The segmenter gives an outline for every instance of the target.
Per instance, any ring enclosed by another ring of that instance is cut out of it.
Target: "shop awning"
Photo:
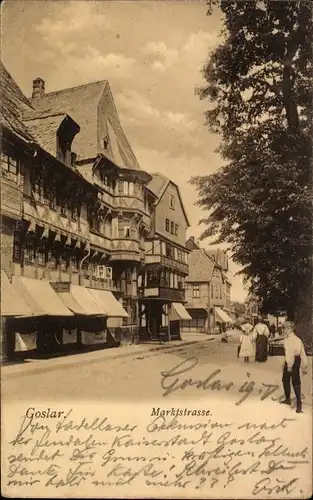
[[[191,320],[192,318],[188,312],[183,305],[183,304],[174,302],[171,305],[169,313],[169,319],[170,321],[181,320]]]
[[[48,281],[17,276],[14,276],[12,282],[13,288],[19,293],[20,293],[27,304],[30,308],[34,315],[65,316],[72,316],[73,314],[64,304],[50,285]]]
[[[102,306],[98,301],[90,292],[91,289],[88,289],[82,286],[76,285],[71,285],[70,291],[72,296],[79,305],[85,312],[82,314],[90,315],[107,316],[106,310]]]
[[[234,323],[233,319],[224,311],[220,308],[219,307],[215,307],[215,312],[219,320],[223,323]]]
[[[59,292],[58,295],[68,309],[70,309],[73,313],[81,315],[87,315],[88,313],[77,301],[74,297],[70,292]]]
[[[110,291],[101,290],[95,289],[88,289],[92,295],[101,305],[105,309],[107,317],[129,317],[128,313],[125,310]]]
[[[1,316],[32,316],[33,314],[31,309],[23,299],[23,297],[14,289],[7,276],[4,270],[1,270]]]

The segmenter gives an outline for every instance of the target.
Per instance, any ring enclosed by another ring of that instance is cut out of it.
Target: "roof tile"
[[[0,124],[27,142],[34,142],[34,138],[23,122],[21,117],[26,110],[32,110],[32,107],[28,99],[27,99],[19,88],[14,80],[6,69],[2,62],[0,62],[0,89],[1,95]]]
[[[208,282],[211,280],[213,269],[215,265],[213,261],[209,257],[203,249],[196,249],[191,252],[188,256],[189,273],[185,281],[188,282]]]

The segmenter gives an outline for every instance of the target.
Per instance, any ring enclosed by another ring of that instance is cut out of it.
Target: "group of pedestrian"
[[[287,321],[283,324],[280,324],[280,330],[279,335],[283,335],[284,339],[284,360],[282,380],[285,397],[281,404],[291,405],[291,383],[296,397],[296,413],[302,413],[301,386],[301,377],[300,370],[303,374],[307,374],[307,357],[302,340],[295,334],[295,328],[293,323]],[[240,344],[238,347],[238,357],[243,358],[245,362],[249,362],[251,357],[255,357],[255,361],[259,362],[263,362],[267,360],[268,346],[268,340],[270,336],[270,330],[260,317],[254,328],[247,320],[240,326],[243,333],[240,338]]]
[[[245,362],[249,362],[251,357],[255,357],[255,361],[260,362],[264,362],[267,360],[268,350],[268,338],[270,337],[270,333],[269,329],[263,320],[260,317],[254,328],[247,320],[241,325],[241,329],[243,333],[240,338],[240,344],[238,348],[238,357],[243,358]]]

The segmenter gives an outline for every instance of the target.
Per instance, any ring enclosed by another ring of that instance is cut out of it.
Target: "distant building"
[[[163,175],[155,173],[146,187],[154,201],[151,207],[151,231],[145,238],[145,265],[139,278],[140,328],[140,338],[180,338],[180,321],[190,317],[183,305],[185,298],[184,282],[188,272],[188,251],[185,245],[186,231],[189,224],[178,186]]]
[[[245,307],[244,303],[239,302],[235,301],[232,301],[231,304],[231,316],[235,323],[240,323],[244,321],[245,315]]]
[[[245,311],[245,318],[249,320],[251,324],[255,323],[260,313],[259,303],[258,299],[254,296],[250,294],[249,294],[244,303]]]
[[[191,251],[188,257],[189,273],[185,280],[186,286],[186,308],[192,319],[182,323],[185,330],[204,332],[209,333],[220,332],[229,324],[234,323],[230,315],[230,298],[231,284],[226,275],[228,268],[228,260],[226,252],[220,249],[214,250],[207,250],[199,247],[192,236],[186,243],[186,247]]]

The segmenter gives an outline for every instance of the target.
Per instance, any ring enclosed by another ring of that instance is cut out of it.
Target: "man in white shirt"
[[[283,326],[284,340],[285,360],[282,379],[285,395],[285,400],[281,403],[290,405],[290,392],[291,394],[290,378],[295,393],[297,405],[296,410],[297,414],[302,412],[301,388],[300,365],[303,374],[307,374],[307,358],[302,340],[295,335],[293,322],[286,322]]]

